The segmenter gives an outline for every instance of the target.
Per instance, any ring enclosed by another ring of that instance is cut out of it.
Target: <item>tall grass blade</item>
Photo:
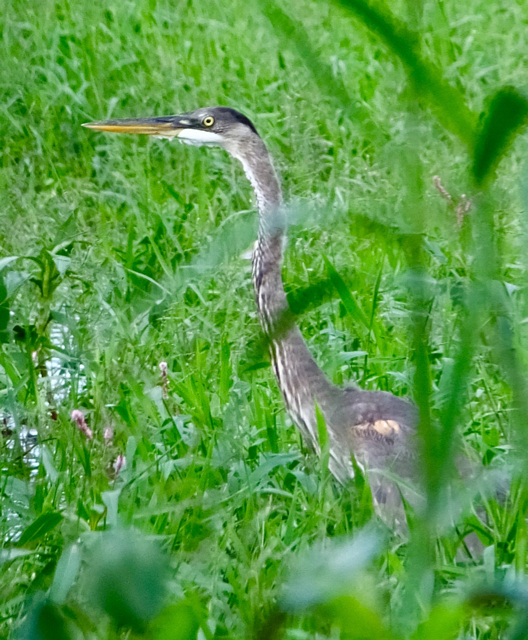
[[[366,329],[370,331],[370,322],[360,305],[351,291],[333,265],[326,256],[323,255],[323,259],[325,263],[330,279],[338,294],[346,310],[353,320],[363,325]]]
[[[63,519],[63,516],[57,512],[48,512],[41,515],[35,520],[23,531],[18,543],[19,546],[23,546],[41,539],[57,527]]]
[[[376,34],[401,60],[416,92],[417,97],[431,107],[445,127],[460,138],[469,147],[473,147],[476,116],[467,106],[463,95],[445,80],[441,69],[422,55],[420,35],[411,29],[391,12],[388,6],[381,2],[370,2],[366,0],[334,0],[339,4],[360,19],[366,27]]]
[[[512,87],[506,87],[498,91],[492,98],[478,138],[476,143],[472,171],[476,184],[482,187],[488,183],[494,170],[511,145],[515,137],[528,122],[528,99]]]
[[[312,40],[301,22],[295,20],[278,6],[273,0],[262,0],[259,6],[268,19],[279,37],[289,46],[293,45],[318,85],[328,97],[337,98],[348,112],[352,110],[354,102],[342,81],[332,71],[331,67],[322,61],[320,56],[314,51]]]

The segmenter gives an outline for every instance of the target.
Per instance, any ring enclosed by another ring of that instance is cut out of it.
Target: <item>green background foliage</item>
[[[64,0],[5,0],[0,9],[0,394],[2,416],[0,630],[22,638],[374,638],[526,637],[526,391],[526,141],[520,134],[526,118],[525,75],[528,11],[521,1],[395,2],[383,7],[359,0],[278,2],[143,0],[99,4]],[[255,238],[256,220],[250,190],[240,169],[220,150],[186,148],[161,141],[95,134],[79,127],[89,120],[175,113],[218,103],[238,108],[252,119],[271,149],[284,183],[291,223],[283,273],[291,308],[318,363],[336,384],[351,383],[413,397],[420,408],[425,509],[411,516],[408,535],[369,525],[373,508],[359,476],[350,488],[336,487],[324,464],[305,450],[282,405],[256,317],[247,251]],[[480,479],[450,488],[457,446],[468,451]],[[81,409],[95,437],[89,441],[69,416]],[[435,174],[450,194],[450,202],[433,186]],[[462,541],[468,532],[480,540],[477,550]],[[115,473],[117,456],[125,455],[127,464]]]

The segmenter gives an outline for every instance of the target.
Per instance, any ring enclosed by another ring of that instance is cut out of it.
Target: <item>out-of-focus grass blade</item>
[[[277,34],[289,44],[294,46],[318,84],[328,96],[338,98],[349,112],[353,107],[354,103],[346,88],[339,78],[333,73],[331,67],[323,62],[313,49],[310,38],[302,24],[298,21],[293,19],[271,0],[263,0],[259,6],[271,23]]]
[[[471,366],[475,345],[475,338],[478,333],[480,310],[478,303],[471,299],[469,307],[470,311],[467,318],[463,320],[460,332],[460,346],[453,367],[445,384],[448,393],[445,404],[440,414],[442,429],[440,435],[439,451],[441,458],[440,468],[445,469],[450,468],[450,460],[453,454],[453,447],[457,422],[464,395],[459,391],[464,388]]]
[[[286,613],[280,610],[275,606],[270,612],[259,629],[257,631],[255,635],[255,640],[281,640],[284,636],[284,627],[288,619]]]
[[[0,550],[0,566],[4,564],[25,556],[32,555],[38,551],[26,549],[8,548]]]
[[[323,255],[323,258],[331,281],[339,295],[344,306],[351,317],[356,321],[362,324],[366,329],[370,331],[370,324],[369,320],[350,290],[342,278],[327,257]]]
[[[467,613],[463,606],[457,602],[449,603],[445,602],[441,602],[432,609],[428,618],[419,625],[410,640],[449,640],[456,638],[462,624]]]
[[[81,555],[79,545],[73,544],[63,552],[57,564],[53,581],[50,592],[50,600],[57,605],[61,605],[65,602],[69,592],[77,577],[81,563]]]
[[[207,626],[202,624],[206,616],[201,604],[198,600],[188,599],[165,608],[154,621],[151,627],[149,636],[154,640],[196,640],[200,628],[207,630]]]
[[[300,612],[314,606],[327,604],[336,598],[347,594],[355,586],[363,570],[382,552],[385,539],[381,532],[374,527],[368,526],[356,534],[352,540],[328,541],[324,549],[319,546],[312,548],[300,561],[286,585],[280,604],[284,610],[292,612]]]
[[[382,39],[385,43],[401,60],[418,96],[426,101],[433,109],[444,126],[472,148],[474,143],[476,116],[467,106],[461,93],[447,82],[443,77],[442,70],[421,55],[420,38],[418,33],[410,29],[390,11],[388,7],[380,2],[375,4],[366,0],[334,0],[339,4],[355,15],[372,31]]]
[[[361,602],[356,598],[349,596],[343,596],[333,601],[323,609],[327,615],[341,630],[341,637],[345,640],[399,640],[400,637],[386,627],[379,613]]]
[[[101,497],[104,503],[107,508],[107,526],[117,526],[118,522],[118,505],[121,489],[115,489],[117,490],[102,492]],[[128,459],[130,464],[132,459],[130,456]]]
[[[507,87],[500,90],[493,96],[479,136],[476,142],[472,171],[477,184],[483,186],[487,181],[520,130],[528,121],[528,99],[512,87]]]

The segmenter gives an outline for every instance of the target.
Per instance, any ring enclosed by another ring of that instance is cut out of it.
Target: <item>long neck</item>
[[[259,317],[264,331],[269,338],[274,369],[287,406],[299,428],[317,449],[317,435],[313,409],[315,399],[322,408],[330,393],[331,385],[312,357],[298,329],[289,319],[288,306],[281,275],[282,250],[285,231],[285,223],[281,188],[269,153],[259,137],[233,154],[242,164],[245,172],[255,191],[259,213],[259,226],[258,237],[253,254],[253,278]]]
[[[271,338],[278,330],[277,324],[286,316],[288,307],[281,274],[282,251],[285,229],[285,224],[281,188],[268,151],[260,138],[255,138],[237,155],[256,194],[259,217],[258,239],[253,252],[253,278],[259,315],[264,330]]]

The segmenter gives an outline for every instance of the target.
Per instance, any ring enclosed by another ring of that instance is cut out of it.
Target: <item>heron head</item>
[[[192,145],[201,146],[205,145],[222,147],[228,149],[232,146],[259,136],[252,122],[245,116],[236,110],[225,107],[211,107],[199,109],[179,115],[126,119],[109,120],[83,124],[87,128],[105,132],[120,133],[141,134],[170,139],[175,139]]]

